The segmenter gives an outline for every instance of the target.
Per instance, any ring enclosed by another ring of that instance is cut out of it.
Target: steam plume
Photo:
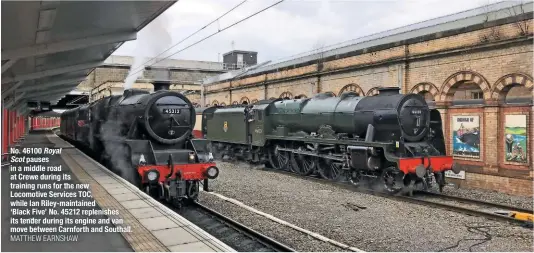
[[[144,68],[148,65],[154,64],[158,59],[151,60],[147,62],[149,59],[156,56],[171,46],[172,46],[172,38],[167,29],[170,23],[166,13],[163,13],[138,33],[138,38],[136,41],[136,48],[134,57],[134,61],[131,66],[131,68],[126,79],[125,80],[124,89],[131,89],[134,82],[143,72]],[[173,52],[170,50],[162,55],[157,57],[162,58]],[[154,78],[163,78],[161,75]],[[162,63],[157,63],[154,65],[159,65]]]

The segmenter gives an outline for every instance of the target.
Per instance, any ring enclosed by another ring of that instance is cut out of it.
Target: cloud
[[[421,0],[389,1],[311,0],[286,0],[286,1],[241,23],[214,36],[209,39],[173,56],[171,58],[194,60],[213,61],[222,60],[222,54],[234,49],[258,51],[259,62],[287,57],[311,50],[321,45],[329,45],[388,30],[434,18],[482,6],[483,4],[494,3],[496,0]],[[238,4],[242,0],[179,0],[164,13],[167,20],[167,27],[172,37],[173,43],[177,43]],[[275,0],[249,0],[229,14],[171,50],[172,54],[207,36],[276,2]],[[134,55],[138,40],[126,43],[114,53],[118,55]],[[160,52],[168,48],[160,48]],[[149,24],[145,29],[151,29]]]

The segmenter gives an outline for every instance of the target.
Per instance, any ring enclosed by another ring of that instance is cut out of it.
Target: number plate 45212
[[[162,113],[165,114],[180,114],[180,109],[176,109],[166,108],[164,109],[163,109]]]

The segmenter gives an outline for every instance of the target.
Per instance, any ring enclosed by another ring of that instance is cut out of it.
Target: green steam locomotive
[[[400,94],[398,88],[381,88],[377,96],[361,97],[354,93],[345,93],[337,97],[330,93],[319,94],[311,98],[282,100],[264,100],[251,105],[244,105],[206,108],[202,112],[202,136],[211,141],[211,150],[217,158],[228,157],[255,163],[266,163],[275,169],[292,171],[304,176],[315,174],[329,180],[340,180],[345,178],[356,186],[371,182],[389,193],[395,193],[407,189],[412,189],[416,184],[428,189],[436,182],[441,191],[445,183],[445,171],[451,170],[455,173],[459,173],[459,168],[446,153],[440,113],[436,110],[430,108],[422,96],[417,94]]]

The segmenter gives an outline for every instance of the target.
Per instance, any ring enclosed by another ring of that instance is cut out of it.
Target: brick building
[[[226,72],[223,63],[217,62],[193,61],[185,60],[167,59],[145,68],[132,86],[138,89],[153,90],[153,86],[149,83],[153,80],[169,80],[173,83],[170,88],[184,93],[194,103],[199,104],[200,100],[200,83],[204,78],[221,74]],[[129,56],[118,56],[112,55],[100,66],[90,73],[87,77],[77,88],[77,90],[89,93],[89,100],[93,101],[106,96],[112,95],[122,94],[124,90],[124,82],[130,71],[131,65],[134,61],[134,58]]]
[[[309,97],[321,92],[332,92],[337,95],[347,91],[354,91],[364,96],[375,95],[377,87],[400,87],[403,93],[421,93],[440,111],[443,119],[448,151],[465,170],[458,178],[449,180],[463,186],[495,190],[518,195],[532,195],[534,118],[532,69],[533,65],[533,34],[532,3],[513,6],[513,2],[504,2],[357,39],[343,46],[298,58],[225,74],[207,79],[204,101],[205,105],[248,103],[263,99]]]

